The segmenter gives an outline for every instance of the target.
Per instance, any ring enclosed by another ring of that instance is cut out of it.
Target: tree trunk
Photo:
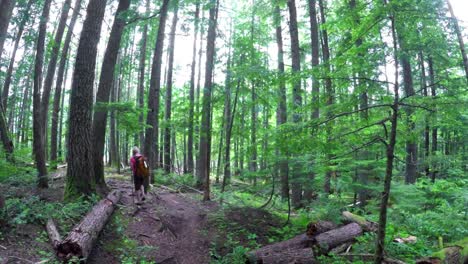
[[[71,0],[65,0],[61,12],[61,14],[56,34],[54,40],[46,75],[44,82],[43,92],[41,102],[41,122],[42,134],[44,138],[44,145],[47,146],[47,138],[46,138],[49,108],[50,95],[51,93],[53,80],[55,75],[57,61],[66,24],[71,3]]]
[[[92,194],[95,190],[95,181],[93,164],[92,122],[93,90],[94,83],[97,52],[97,47],[100,37],[100,32],[106,6],[106,0],[90,0],[87,9],[87,15],[84,22],[77,52],[71,88],[69,118],[68,135],[67,176],[64,196],[67,201],[83,195],[87,196]]]
[[[190,81],[189,104],[189,118],[188,131],[187,154],[187,172],[194,174],[194,155],[193,151],[194,139],[194,111],[195,89],[195,77],[196,61],[197,41],[197,37],[199,29],[200,2],[197,1],[195,9],[194,34],[194,38],[192,54],[192,59]]]
[[[434,100],[436,96],[436,94],[435,73],[434,72],[433,61],[431,57],[430,56],[428,60],[429,69],[429,73],[431,89],[431,95]],[[436,155],[438,139],[437,134],[438,134],[438,130],[436,125],[434,125],[438,122],[434,122],[434,124],[432,128],[432,140],[431,155],[434,156]],[[431,170],[431,178],[432,182],[435,182],[437,172],[437,168],[433,167]],[[436,119],[436,113],[432,113],[435,117]]]
[[[65,39],[64,44],[61,55],[55,88],[53,104],[53,108],[51,130],[51,137],[50,156],[51,164],[56,164],[57,158],[57,140],[60,140],[58,136],[58,132],[59,112],[64,110],[60,106],[62,94],[62,84],[65,77],[66,77],[65,72],[67,63],[71,40],[73,35],[73,30],[81,8],[81,4],[82,0],[76,0],[72,15],[68,29]]]
[[[145,69],[147,49],[148,24],[148,23],[144,23],[143,32],[141,43],[139,63],[139,69],[138,92],[138,105],[140,109],[144,108],[145,83]],[[139,144],[142,151],[144,152],[144,132],[142,129],[139,134]],[[144,114],[142,111],[139,116],[139,123],[143,128],[144,124]],[[150,9],[150,0],[146,0],[146,13],[149,13]]]
[[[60,259],[67,261],[74,257],[81,259],[86,259],[90,254],[98,237],[99,234],[109,219],[121,197],[121,192],[117,190],[112,192],[104,199],[94,206],[91,210],[82,220],[79,224],[77,224],[64,240],[57,246],[57,255]]]
[[[322,254],[326,254],[332,249],[344,243],[354,241],[355,238],[362,235],[363,231],[361,227],[356,223],[352,223],[347,225],[346,225],[339,228],[328,231],[320,234],[316,236],[314,240],[314,244],[318,250]]]
[[[400,32],[398,41],[399,39],[400,48],[403,53],[400,59],[401,59],[403,78],[405,96],[409,97],[415,94],[412,75],[411,64],[409,54],[407,53],[405,40],[401,36]],[[406,141],[406,158],[405,181],[406,184],[412,184],[416,182],[417,172],[417,145],[414,139],[411,138]],[[409,129],[409,137],[412,137],[413,132],[415,128],[415,124],[413,120],[412,121],[413,109],[410,107],[405,107],[405,111],[407,116],[407,120]]]
[[[424,161],[425,159],[424,169],[426,176],[426,177],[430,177],[430,168],[429,164],[430,150],[430,135],[429,118],[427,115],[425,118],[424,140]],[[424,56],[422,51],[420,51],[419,54],[421,73],[421,84],[423,91],[423,95],[424,97],[428,97],[428,91],[426,77],[426,71],[424,63]]]
[[[395,17],[392,11],[390,15],[393,44],[394,61],[395,65],[395,69],[394,92],[394,101],[392,106],[391,125],[391,129],[389,137],[389,142],[386,146],[386,171],[384,181],[384,189],[381,195],[381,200],[379,216],[379,223],[377,233],[375,257],[374,264],[381,264],[384,259],[384,251],[386,231],[387,215],[387,208],[390,194],[392,177],[393,175],[393,166],[397,132],[399,99],[399,71],[397,39],[395,25]]]
[[[171,125],[172,97],[173,73],[174,56],[175,40],[175,36],[177,27],[178,17],[178,0],[175,0],[174,5],[175,3],[173,18],[170,33],[168,52],[169,52],[168,71],[166,86],[165,111],[165,120],[164,143],[164,169],[167,175],[169,174],[174,164],[175,160],[171,160]]]
[[[326,105],[329,107],[333,104],[333,90],[331,77],[330,54],[330,50],[328,40],[328,32],[324,27],[322,30],[322,52],[324,68],[325,82]],[[324,193],[331,193],[331,178],[334,172],[329,169],[331,168],[327,168],[324,185]],[[321,23],[324,24],[326,23],[326,18],[325,14],[326,4],[323,0],[319,0],[319,6],[321,18]],[[331,128],[331,124],[328,124],[326,128],[327,130],[327,144],[330,139]],[[328,153],[326,158],[330,161],[333,157],[332,153]],[[330,117],[331,115],[331,110],[327,110],[327,116]],[[331,166],[328,163],[327,166]]]
[[[26,23],[29,19],[30,14],[29,13],[30,8],[33,2],[32,0],[29,0],[25,9],[23,12],[23,16],[18,26],[18,32],[17,32],[14,44],[13,50],[10,61],[7,71],[4,83],[2,94],[2,103],[5,111],[7,108],[8,104],[7,104],[9,92],[12,76],[17,50],[23,34],[25,25]],[[1,51],[0,49],[0,53],[1,55]]]
[[[47,171],[45,158],[46,154],[45,152],[44,131],[42,128],[41,99],[41,95],[40,95],[42,80],[42,71],[44,59],[46,32],[51,0],[46,0],[44,4],[39,27],[39,31],[36,49],[36,54],[34,70],[33,106],[33,147],[38,175],[38,188],[47,188],[48,184]]]
[[[250,142],[250,146],[251,154],[249,164],[249,171],[254,174],[253,175],[253,185],[256,186],[257,179],[256,178],[257,166],[258,168],[257,161],[257,144],[256,135],[257,117],[256,100],[255,85],[253,82],[251,90],[251,117]]]
[[[120,48],[120,44],[126,21],[122,14],[123,14],[128,10],[131,0],[120,0],[116,14],[103,60],[98,88],[96,98],[96,104],[97,106],[94,112],[93,125],[93,139],[94,179],[98,191],[103,192],[107,191],[107,186],[104,177],[104,150],[108,111],[105,107],[109,100],[111,90],[115,72],[115,68]]]
[[[4,43],[7,35],[10,19],[12,15],[12,11],[15,5],[16,1],[17,0],[2,0],[0,3],[0,59],[3,52]]]
[[[447,4],[452,18],[455,30],[458,40],[460,48],[460,51],[462,56],[464,69],[467,81],[468,81],[468,58],[465,50],[465,46],[463,38],[462,32],[459,26],[458,21],[454,13],[453,9],[449,0],[447,0]]]
[[[292,71],[296,78],[298,78],[301,70],[300,59],[300,52],[298,31],[297,20],[297,16],[296,5],[295,0],[289,0],[287,2],[290,18],[289,26],[291,38],[291,47],[292,67]],[[295,160],[294,161],[295,167],[292,171],[292,195],[291,199],[293,207],[300,207],[302,196],[302,188],[300,182],[302,168],[299,166],[298,155],[294,155]],[[300,110],[302,104],[302,98],[301,83],[300,79],[294,81],[292,85],[293,87],[293,121],[296,125],[302,121]]]
[[[285,70],[284,59],[283,42],[281,22],[281,13],[278,4],[276,4],[274,12],[274,17],[276,29],[276,39],[278,50],[278,72],[279,76],[278,95],[278,104],[276,113],[277,123],[277,128],[286,123],[287,121],[286,96],[286,87],[284,79],[284,74]],[[288,167],[288,163],[285,159],[286,153],[284,145],[286,145],[282,142],[277,142],[277,146],[276,152],[279,159],[277,162],[278,172],[281,178],[281,195],[283,199],[289,199],[289,186]],[[276,139],[279,141],[279,138]]]
[[[217,18],[219,2],[218,0],[210,0],[209,22],[207,44],[207,51],[205,71],[205,81],[203,93],[202,116],[200,132],[199,169],[199,178],[204,178],[204,195],[203,200],[205,201],[210,200],[210,166],[211,144],[211,117],[210,119],[211,110],[212,82],[214,61],[215,45],[216,36]]]
[[[194,134],[196,135],[197,139],[193,141],[199,141],[195,145],[195,155],[196,159],[195,166],[196,171],[195,173],[196,183],[196,187],[200,189],[203,187],[203,183],[204,179],[200,178],[202,176],[199,172],[199,168],[200,164],[199,157],[200,157],[199,153],[200,123],[200,115],[201,115],[200,111],[201,77],[201,70],[203,47],[202,48],[203,43],[203,39],[204,33],[203,23],[200,23],[200,38],[199,42],[200,46],[198,54],[198,63],[199,67],[198,69],[197,84],[195,100],[195,111],[196,115],[195,124],[194,130],[195,130]],[[205,19],[205,13],[203,8],[201,21],[203,22]]]
[[[161,78],[162,56],[163,51],[165,34],[164,34],[166,22],[169,0],[163,0],[160,10],[159,24],[152,64],[148,105],[147,123],[148,127],[145,132],[145,153],[148,159],[151,170],[151,182],[154,183],[154,175],[153,171],[159,167],[157,163],[158,159],[159,149],[158,141],[159,135],[159,110],[160,98],[159,98],[161,83]]]
[[[319,38],[317,18],[316,0],[308,0],[309,18],[310,22],[311,42],[312,65],[312,69],[314,72],[312,75],[312,119],[319,119],[319,108],[320,104],[319,99],[319,88],[320,84],[318,80],[319,53]],[[314,195],[313,192],[313,188],[311,185],[315,177],[316,173],[313,166],[311,174],[310,172],[308,183],[305,187],[304,198],[310,201]],[[314,165],[314,159],[310,162]]]

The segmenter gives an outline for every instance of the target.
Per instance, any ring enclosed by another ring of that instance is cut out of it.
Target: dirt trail
[[[131,239],[138,241],[138,246],[146,248],[143,254],[146,259],[161,263],[175,263],[186,264],[209,263],[210,257],[209,251],[210,247],[209,230],[207,223],[207,214],[211,211],[216,210],[216,205],[212,203],[205,203],[189,198],[186,194],[172,193],[166,189],[156,188],[147,195],[145,203],[138,208],[134,203],[132,193],[132,185],[128,182],[117,180],[109,180],[109,186],[113,189],[120,189],[123,193],[120,209],[124,219],[128,224],[124,234]],[[106,251],[106,244],[111,243],[117,239],[121,239],[111,232],[103,232],[99,243],[89,259],[89,263],[104,263],[103,258],[108,263],[115,263],[118,259]]]

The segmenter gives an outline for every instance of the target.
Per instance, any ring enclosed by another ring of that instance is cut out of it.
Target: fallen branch
[[[74,257],[81,259],[86,259],[89,255],[97,239],[99,234],[104,227],[114,210],[121,197],[121,192],[117,190],[111,192],[108,196],[95,205],[92,209],[83,219],[80,223],[76,225],[66,238],[57,246],[57,256],[62,260],[67,261]]]
[[[54,249],[56,250],[59,244],[61,243],[62,239],[59,233],[54,221],[52,219],[48,219],[46,226],[46,229],[50,240],[52,244]]]

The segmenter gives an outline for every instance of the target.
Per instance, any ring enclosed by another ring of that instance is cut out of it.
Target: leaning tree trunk
[[[175,5],[173,18],[171,27],[169,43],[169,51],[168,72],[166,81],[166,92],[165,113],[164,111],[165,117],[164,146],[164,169],[166,174],[170,173],[172,167],[175,160],[171,159],[171,121],[172,96],[173,74],[174,55],[175,41],[175,35],[177,26],[178,18],[178,0],[175,0]]]
[[[279,5],[277,4],[274,11],[274,16],[276,27],[276,39],[278,50],[278,71],[279,75],[278,90],[278,105],[276,114],[277,116],[277,127],[279,127],[287,122],[286,94],[286,87],[285,82],[283,77],[285,70],[284,59],[283,42],[281,22],[281,15]],[[277,161],[278,171],[281,177],[281,195],[283,199],[289,199],[289,186],[288,167],[288,163],[284,159],[286,152],[284,146],[277,141],[277,147],[276,151],[279,161]]]
[[[128,9],[130,5],[130,0],[120,0],[116,14],[103,60],[96,100],[97,107],[94,113],[93,124],[93,137],[94,181],[99,192],[106,192],[107,188],[104,177],[104,150],[108,111],[105,106],[109,101],[110,93],[114,78],[115,68],[120,47],[121,38],[123,33],[126,21],[123,15]]]
[[[84,22],[77,52],[71,88],[69,117],[68,136],[67,174],[65,190],[65,199],[71,199],[84,195],[91,195],[95,190],[92,151],[93,147],[92,142],[92,120],[93,90],[97,52],[97,47],[100,37],[100,32],[106,6],[106,0],[90,0],[87,9],[87,15]]]
[[[15,5],[16,1],[17,0],[2,0],[0,3],[0,58],[3,51],[4,44],[7,34],[7,32],[11,16],[12,16],[12,11]]]
[[[292,67],[292,73],[297,75],[294,77],[298,79],[301,68],[300,61],[300,53],[299,40],[297,20],[297,13],[295,0],[289,0],[287,1],[290,18],[289,26],[291,38],[291,47]],[[298,164],[301,163],[297,160],[293,163],[296,164],[295,168],[292,171],[292,196],[291,198],[293,207],[299,207],[301,202],[302,196],[302,188],[300,182],[302,167],[297,165]],[[298,124],[302,121],[300,110],[302,104],[301,87],[301,83],[300,79],[293,81],[293,122]],[[298,155],[294,155],[295,159],[299,158]]]
[[[14,44],[13,50],[10,61],[7,71],[3,87],[2,95],[2,99],[1,103],[3,104],[4,110],[7,110],[7,106],[9,90],[11,83],[13,70],[16,57],[17,50],[24,31],[24,28],[26,23],[29,19],[29,11],[31,6],[33,2],[32,0],[29,0],[25,9],[23,12],[23,17],[18,27],[18,32],[17,32]],[[1,55],[1,51],[0,49],[0,53]]]
[[[47,171],[45,157],[46,159],[44,136],[42,126],[41,103],[41,96],[42,72],[44,57],[46,32],[51,0],[46,0],[44,4],[39,27],[39,31],[36,49],[36,54],[34,70],[33,104],[33,147],[38,175],[38,187],[43,188],[47,188],[48,186]]]
[[[83,219],[80,223],[76,225],[66,238],[57,245],[57,256],[62,260],[67,261],[75,257],[79,259],[85,259],[89,256],[100,233],[109,219],[121,197],[121,192],[117,190],[112,192],[104,199],[94,206],[91,210]]]
[[[458,40],[463,61],[463,64],[467,81],[468,81],[468,58],[465,50],[465,46],[463,38],[462,32],[459,26],[458,21],[454,13],[453,9],[449,0],[447,0],[447,4],[453,20],[455,30]]]
[[[158,168],[158,155],[159,147],[158,143],[159,133],[159,110],[160,98],[159,96],[161,84],[161,77],[162,55],[163,51],[165,34],[164,34],[166,22],[169,0],[164,0],[160,9],[159,26],[156,41],[155,49],[153,57],[151,74],[149,95],[148,104],[148,111],[146,123],[148,127],[146,128],[145,135],[145,145],[144,152],[148,159],[151,170],[154,170]],[[154,177],[153,172],[151,174],[151,182],[154,182]]]
[[[73,30],[80,11],[81,7],[82,0],[76,0],[72,16],[70,21],[62,50],[61,55],[55,88],[53,104],[52,120],[51,129],[51,137],[50,156],[51,164],[56,164],[57,160],[57,151],[58,153],[57,145],[57,141],[60,140],[58,134],[59,113],[61,109],[60,105],[61,103],[62,91],[62,87],[63,81],[65,77],[65,71],[67,63],[70,45],[73,34]],[[62,109],[63,112],[63,106]]]
[[[214,64],[215,42],[216,36],[217,18],[219,2],[218,0],[210,0],[209,22],[207,44],[207,50],[205,70],[205,82],[203,92],[202,115],[200,134],[199,165],[199,178],[204,179],[204,195],[203,200],[205,201],[210,200],[210,166],[211,144],[211,124],[210,120],[211,106],[213,68]]]
[[[44,137],[44,144],[47,145],[46,143],[47,141],[45,135],[46,135],[48,118],[50,96],[52,88],[52,85],[55,74],[57,61],[66,24],[71,3],[71,0],[65,0],[61,11],[61,15],[58,26],[56,35],[54,40],[46,75],[44,82],[43,92],[41,102],[41,122],[42,134]]]

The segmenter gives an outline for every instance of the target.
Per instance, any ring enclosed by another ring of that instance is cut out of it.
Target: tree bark
[[[42,71],[44,59],[46,31],[49,15],[51,0],[46,0],[44,3],[43,9],[39,26],[39,31],[36,48],[36,53],[34,71],[33,105],[33,151],[35,156],[36,166],[38,173],[38,188],[48,188],[48,183],[45,152],[44,131],[42,128],[41,97]]]
[[[50,241],[51,242],[54,249],[56,250],[62,239],[59,233],[55,223],[52,219],[48,219],[47,223],[46,224],[46,228]]]
[[[29,0],[25,9],[23,12],[23,16],[20,23],[19,22],[18,31],[15,40],[13,50],[10,61],[7,71],[3,87],[2,96],[2,103],[5,111],[7,109],[8,103],[7,105],[8,100],[9,90],[11,83],[12,76],[17,50],[23,34],[25,25],[26,23],[29,19],[29,11],[31,6],[33,2],[32,0]],[[1,55],[1,51],[0,49],[0,53]]]
[[[53,104],[53,108],[51,130],[51,137],[50,156],[51,164],[56,164],[57,160],[57,141],[59,140],[58,133],[59,113],[64,109],[60,107],[63,87],[62,86],[64,78],[66,77],[65,72],[67,63],[71,40],[73,35],[73,30],[80,11],[81,7],[82,0],[76,0],[71,19],[69,24],[67,33],[64,41],[64,45],[61,52],[61,58],[59,64],[59,66],[55,88]]]
[[[211,111],[212,82],[214,61],[215,45],[216,36],[217,18],[219,2],[218,0],[210,0],[209,22],[207,44],[207,49],[205,72],[205,81],[203,94],[202,115],[200,134],[199,165],[199,178],[204,178],[204,195],[203,200],[205,201],[210,200],[210,166],[211,144],[211,119],[210,115]]]
[[[292,67],[292,71],[295,76],[294,78],[298,78],[301,70],[300,59],[300,54],[299,39],[297,21],[297,13],[295,0],[289,0],[287,2],[290,18],[289,26],[291,39],[291,47]],[[302,169],[297,160],[294,160],[295,167],[292,171],[292,196],[291,198],[293,207],[300,207],[302,196],[302,187],[300,183],[302,172],[301,174]],[[301,122],[302,120],[300,112],[300,107],[302,106],[301,83],[300,79],[294,81],[292,85],[293,87],[293,122],[297,124]],[[296,159],[299,157],[294,155]]]
[[[57,256],[62,260],[67,261],[74,257],[81,259],[86,259],[91,252],[99,234],[109,219],[121,197],[121,192],[117,190],[112,192],[104,199],[94,206],[91,210],[82,220],[79,224],[77,224],[64,240],[57,246]]]
[[[100,32],[106,6],[106,0],[90,0],[87,9],[87,15],[83,25],[77,52],[71,88],[69,117],[68,136],[67,174],[64,198],[69,200],[82,195],[89,196],[95,191],[95,181],[93,164],[92,123],[93,87],[94,83],[97,51],[97,47],[100,37]]]
[[[384,181],[384,188],[381,196],[381,200],[379,216],[379,223],[377,233],[375,256],[374,264],[381,264],[384,259],[384,251],[386,231],[387,215],[387,208],[390,194],[393,171],[394,154],[395,150],[397,131],[399,104],[399,71],[397,39],[395,25],[395,17],[392,11],[390,14],[391,29],[393,42],[393,50],[395,69],[394,92],[394,101],[392,107],[392,113],[390,121],[391,123],[391,129],[389,137],[389,142],[386,146],[386,171]]]
[[[5,40],[7,36],[8,28],[11,16],[12,16],[12,11],[15,5],[16,1],[17,0],[2,0],[0,3],[0,59],[2,54]]]
[[[363,231],[361,227],[356,223],[353,223],[346,225],[339,228],[328,231],[320,234],[316,236],[314,240],[314,244],[320,254],[324,254],[328,252],[332,249],[344,243],[354,241],[355,238],[362,235]]]
[[[171,125],[172,97],[173,75],[174,56],[175,42],[175,36],[177,27],[178,17],[178,0],[175,0],[174,5],[175,3],[174,11],[170,33],[168,52],[169,52],[168,68],[168,72],[166,81],[166,92],[165,113],[164,111],[165,117],[164,146],[164,169],[167,175],[169,174],[174,164],[175,160],[171,159]]]
[[[433,61],[431,57],[429,57],[428,61],[429,69],[429,73],[431,89],[431,95],[434,100],[436,96],[436,92],[435,75],[434,70]],[[434,156],[436,155],[438,144],[438,136],[437,138],[438,131],[437,126],[434,124],[432,128],[432,138],[431,155]],[[437,168],[433,167],[431,171],[431,178],[432,182],[435,182],[437,172]],[[436,117],[436,112],[432,114]]]
[[[46,137],[49,108],[50,95],[51,93],[53,80],[55,75],[57,61],[65,28],[66,24],[71,3],[71,0],[65,0],[61,12],[61,14],[56,34],[54,40],[47,71],[46,77],[44,81],[43,92],[41,102],[41,122],[42,134],[44,137],[44,143],[47,147],[47,139]]]
[[[275,28],[276,34],[276,39],[278,51],[277,58],[278,56],[278,74],[279,80],[277,96],[278,96],[278,104],[276,112],[276,117],[277,121],[276,125],[278,129],[287,122],[286,94],[286,87],[284,79],[284,74],[285,70],[284,59],[283,42],[281,22],[281,14],[280,9],[278,3],[276,3],[274,11]],[[280,176],[281,180],[281,195],[283,199],[289,199],[289,186],[288,167],[288,163],[284,156],[286,156],[286,151],[283,143],[281,142],[277,142],[277,147],[276,152],[279,159],[277,162],[278,172]],[[276,139],[279,141],[279,137]]]
[[[116,14],[103,60],[98,88],[96,98],[96,103],[97,107],[94,112],[93,125],[93,137],[94,181],[99,192],[107,192],[107,186],[104,177],[104,150],[108,111],[105,107],[109,100],[115,73],[115,69],[118,55],[120,48],[120,44],[126,21],[122,14],[128,10],[131,0],[120,0]]]
[[[145,83],[145,72],[147,48],[148,24],[149,23],[145,23],[143,30],[142,38],[141,43],[139,63],[139,69],[138,92],[138,98],[137,98],[140,109],[144,108]],[[144,152],[144,132],[142,129],[139,134],[139,143],[140,147]],[[139,122],[143,128],[144,125],[144,114],[142,111],[139,116]],[[150,0],[146,0],[146,13],[149,13],[150,9]]]
[[[192,54],[192,59],[190,81],[189,104],[189,121],[188,128],[187,151],[187,172],[194,174],[194,155],[193,151],[194,141],[194,117],[195,83],[196,56],[197,52],[197,37],[199,29],[200,3],[198,0],[196,3],[195,11],[194,32],[194,38]]]
[[[159,134],[159,113],[161,77],[162,57],[164,42],[164,34],[168,9],[169,0],[163,0],[160,10],[159,24],[152,64],[148,104],[147,125],[148,127],[145,132],[145,146],[144,150],[145,154],[148,159],[151,172],[151,182],[154,183],[154,175],[153,170],[159,168],[158,163],[159,146],[158,142]]]
[[[468,81],[468,58],[465,50],[465,46],[463,38],[462,32],[459,26],[458,21],[454,13],[453,9],[449,0],[447,0],[447,4],[452,18],[455,30],[458,40],[463,61],[463,65],[467,81]]]

